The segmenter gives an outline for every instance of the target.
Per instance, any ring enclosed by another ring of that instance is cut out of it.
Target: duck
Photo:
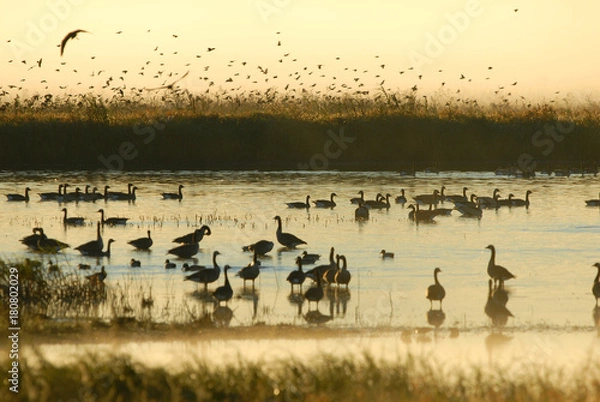
[[[20,194],[6,194],[7,200],[7,201],[24,202],[29,202],[30,197],[29,196],[29,191],[31,191],[30,187],[26,187],[24,195]]]
[[[301,293],[302,288],[302,284],[304,283],[306,276],[302,268],[302,257],[298,256],[295,261],[299,269],[291,271],[288,275],[286,279],[291,285],[291,291],[293,294],[294,285],[298,285]]]
[[[83,244],[74,249],[77,250],[83,255],[87,255],[95,253],[101,252],[104,246],[103,240],[100,231],[100,221],[97,224],[97,236],[96,240],[93,240]]]
[[[197,241],[197,231],[192,233],[192,241],[189,243],[185,243],[171,249],[166,253],[175,255],[180,258],[190,258],[199,252],[199,241]]]
[[[393,259],[395,255],[393,252],[386,252],[385,248],[384,250],[383,248],[380,253],[382,257],[382,259]]]
[[[290,202],[285,204],[289,207],[287,208],[300,209],[308,209],[310,208],[310,204],[309,199],[310,201],[310,195],[307,195],[306,198],[306,202]]]
[[[111,253],[111,244],[116,241],[113,239],[109,239],[107,245],[107,247],[106,251],[101,251],[103,250],[97,251],[93,251],[89,253],[85,254],[86,255],[92,257],[109,257],[110,259]]]
[[[369,208],[367,208],[363,202],[360,202],[358,207],[356,208],[355,213],[355,220],[360,221],[362,221],[369,220],[370,216]]]
[[[193,242],[199,243],[203,239],[205,235],[207,236],[211,235],[211,230],[207,225],[203,225],[203,226],[191,233],[178,237],[173,240],[174,243],[189,244]]]
[[[247,246],[243,246],[242,249],[244,251],[257,252],[259,256],[263,256],[265,255],[272,250],[274,246],[274,242],[266,240],[260,240],[257,242]]]
[[[357,193],[361,196],[359,197],[354,197],[350,199],[350,203],[353,204],[358,204],[363,203],[365,202],[364,197],[364,192],[365,191],[361,190]]]
[[[226,302],[230,300],[233,296],[233,290],[230,284],[227,273],[231,267],[229,265],[225,265],[223,270],[224,272],[225,281],[224,285],[217,288],[215,290],[212,294],[217,301],[219,306],[222,302]]]
[[[180,184],[178,187],[178,192],[176,193],[172,193],[166,192],[161,194],[164,201],[165,200],[177,200],[181,201],[183,198],[182,190],[185,186]]]
[[[132,258],[129,265],[132,269],[133,268],[141,267],[141,262]]]
[[[237,272],[236,276],[238,276],[243,279],[243,288],[245,289],[247,280],[252,280],[252,289],[256,288],[255,287],[255,279],[259,276],[260,272],[260,261],[257,260],[258,254],[254,251],[252,262],[247,265]]]
[[[428,287],[426,293],[426,298],[430,300],[430,309],[434,308],[433,307],[433,301],[440,301],[440,311],[442,308],[442,302],[445,296],[445,290],[438,280],[438,274],[443,271],[437,266],[434,270],[434,284]]]
[[[401,189],[401,193],[400,195],[395,197],[395,203],[404,205],[407,201],[407,199],[405,195],[405,189]]]
[[[308,244],[293,234],[282,232],[282,224],[280,216],[275,216],[274,218],[277,222],[276,238],[279,243],[284,246],[291,249],[295,248],[299,245],[304,244]]]
[[[84,218],[82,217],[67,217],[67,208],[62,208],[63,216],[63,225],[79,226],[84,224]]]
[[[41,201],[54,201],[58,200],[59,197],[62,196],[62,192],[63,184],[59,184],[58,187],[58,192],[53,192],[39,193],[39,194]]]
[[[600,263],[595,263],[593,266],[597,268],[598,272],[594,280],[594,283],[592,289],[592,293],[594,296],[596,300],[596,307],[598,307],[598,301],[600,298]]]
[[[599,194],[599,199],[590,199],[585,201],[586,205],[589,206],[594,206],[592,207],[600,206],[600,196]]]
[[[185,277],[183,281],[192,281],[198,283],[203,283],[205,292],[207,292],[208,284],[215,282],[219,278],[221,270],[217,263],[216,258],[221,253],[218,251],[214,251],[212,259],[213,263],[213,267],[211,268],[206,267],[192,274]]]
[[[334,281],[338,286],[339,287],[341,285],[345,285],[346,289],[347,289],[352,276],[351,275],[350,271],[348,271],[347,266],[347,260],[345,256],[340,254],[339,258],[341,262],[342,260],[342,267],[337,271],[335,276]]]
[[[166,258],[164,268],[167,269],[175,269],[176,267],[176,263],[170,262],[168,258],[167,260]]]
[[[109,225],[113,226],[118,225],[126,225],[128,218],[113,217],[107,218],[105,220],[104,215],[105,213],[103,209],[99,209],[97,212],[101,214],[101,223],[104,225]]]
[[[147,237],[143,237],[133,240],[126,242],[139,250],[147,250],[153,245],[153,241],[151,237],[151,231],[147,229]]]
[[[80,270],[90,270],[91,268],[91,266],[89,264],[79,263],[77,267]]]
[[[488,245],[486,248],[491,250],[491,254],[490,259],[488,263],[487,272],[489,276],[493,279],[495,285],[499,281],[505,281],[516,277],[505,268],[499,265],[496,265],[495,261],[496,251],[494,245]]]
[[[333,209],[336,205],[334,198],[338,195],[335,193],[331,193],[330,198],[330,200],[321,199],[314,201],[313,202],[317,208],[328,208]]]
[[[529,196],[529,195],[533,193],[531,190],[527,190],[525,196],[525,200],[521,199],[513,198],[511,196],[511,206],[514,207],[519,207],[523,206],[527,207],[530,205]]]
[[[107,276],[107,273],[104,266],[102,266],[100,272],[95,273],[91,275],[86,276],[86,278],[89,282],[90,284],[94,285],[98,285],[102,283],[103,283]]]
[[[303,251],[303,252],[300,256],[303,265],[307,265],[316,263],[316,261],[320,259],[321,254],[310,253],[310,255],[307,251]]]

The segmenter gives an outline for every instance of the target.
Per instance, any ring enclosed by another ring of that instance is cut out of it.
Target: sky
[[[600,92],[600,81],[595,79],[600,63],[596,42],[600,35],[600,25],[595,21],[600,13],[600,3],[578,0],[569,2],[553,0],[431,0],[424,2],[407,1],[305,0],[241,0],[219,1],[177,0],[29,0],[0,15],[0,93],[14,94],[95,92],[112,88],[155,88],[169,84],[189,72],[176,87],[199,93],[218,90],[239,92],[272,88],[304,89],[317,94],[366,91],[372,94],[382,90],[408,91],[416,87],[420,94],[460,92],[477,98],[506,96],[548,99],[571,97],[582,99],[595,98]],[[65,34],[76,29],[88,30],[68,42],[61,58],[58,46]]]

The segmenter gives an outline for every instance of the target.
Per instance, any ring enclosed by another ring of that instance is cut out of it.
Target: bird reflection
[[[243,288],[237,291],[238,298],[242,300],[246,300],[252,303],[253,307],[252,311],[253,311],[252,319],[255,319],[257,316],[259,296],[259,292],[255,289],[251,289]]]
[[[600,337],[600,306],[595,306],[593,310],[593,318],[595,326],[596,327],[598,332],[598,336]]]
[[[216,327],[228,327],[233,317],[233,312],[230,307],[226,306],[218,305],[215,304],[215,308],[213,312],[213,322]]]
[[[297,314],[298,316],[302,316],[302,308],[304,304],[305,300],[304,295],[300,293],[291,292],[288,296],[288,300],[291,305],[293,305],[297,306]]]
[[[437,310],[431,309],[427,311],[427,320],[428,324],[433,326],[437,329],[438,328],[444,323],[446,316],[443,310],[441,308]]]
[[[320,312],[317,306],[317,309],[308,311],[304,316],[304,318],[309,324],[318,325],[324,324],[332,320],[334,316],[330,315],[326,315]]]
[[[502,280],[500,280],[497,287],[493,287],[493,282],[490,278],[488,282],[488,298],[484,310],[486,315],[491,318],[493,327],[501,327],[505,326],[508,320],[508,317],[514,317],[512,313],[506,308],[506,304],[508,301],[508,293],[504,289],[504,285]]]

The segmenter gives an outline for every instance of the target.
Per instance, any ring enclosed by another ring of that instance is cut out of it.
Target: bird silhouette
[[[60,46],[60,53],[61,57],[63,55],[66,44],[70,39],[72,39],[76,38],[79,33],[91,33],[89,32],[81,29],[77,29],[68,33],[62,40]]]
[[[145,90],[150,91],[164,89],[174,89],[174,85],[178,82],[184,79],[189,73],[189,69],[185,74],[171,83],[166,85],[163,85],[159,87],[151,88],[144,88]]]

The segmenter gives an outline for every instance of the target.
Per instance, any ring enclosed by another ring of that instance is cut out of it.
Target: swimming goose
[[[322,277],[325,272],[330,269],[336,267],[336,262],[334,258],[334,247],[331,247],[329,257],[329,262],[330,263],[317,266],[308,271],[306,271],[306,275],[314,280],[317,277]]]
[[[51,200],[55,201],[62,195],[62,191],[63,185],[59,184],[58,188],[58,192],[53,192],[39,193],[39,195],[42,201],[49,201]]]
[[[132,269],[133,268],[141,267],[141,262],[132,258],[129,265]]]
[[[306,276],[302,268],[302,259],[299,255],[295,261],[298,266],[298,269],[293,271],[289,273],[286,280],[290,283],[291,287],[291,291],[293,293],[294,285],[298,285],[301,293],[302,289],[302,284],[304,283]]]
[[[93,240],[83,244],[75,248],[75,250],[78,250],[81,254],[86,255],[101,252],[104,246],[103,240],[101,236],[100,229],[100,221],[97,224],[97,236],[96,240]]]
[[[256,288],[255,287],[255,279],[259,276],[260,272],[260,263],[257,259],[258,254],[255,251],[254,253],[252,262],[247,265],[237,272],[236,276],[242,277],[243,281],[243,288],[245,289],[247,280],[252,280],[252,289]]]
[[[31,191],[30,187],[26,187],[24,195],[18,194],[6,194],[7,200],[8,201],[20,201],[29,202],[29,191]]]
[[[81,200],[83,193],[82,193],[80,188],[78,187],[77,186],[74,192],[66,193],[68,192],[64,191],[63,195],[57,200],[60,202],[65,202],[63,203],[72,202],[77,202]],[[67,189],[65,188],[69,185],[67,183],[64,188]]]
[[[294,248],[299,245],[303,244],[307,244],[306,242],[300,239],[294,235],[289,233],[282,232],[282,222],[280,216],[275,216],[274,218],[277,222],[278,226],[276,232],[276,237],[279,243],[286,247],[290,248]]]
[[[102,199],[104,198],[102,194],[98,192],[98,188],[97,187],[93,187],[92,192],[88,192],[87,190],[89,186],[86,186],[86,192],[80,196],[82,201],[90,202],[94,202],[97,200]]]
[[[315,253],[310,254],[306,251],[302,251],[304,252],[299,256],[302,260],[302,264],[307,265],[316,263],[316,261],[320,259],[320,254],[313,254]]]
[[[586,205],[589,206],[600,206],[600,196],[599,194],[599,199],[590,199],[585,201]]]
[[[466,193],[468,189],[467,187],[463,187],[463,191],[462,195],[444,195],[445,186],[442,186],[441,189],[440,197],[442,200],[449,201],[453,203],[460,202],[467,202],[468,200]]]
[[[84,218],[82,217],[67,217],[67,210],[66,208],[62,208],[62,212],[64,213],[63,218],[63,224],[66,225],[72,225],[74,226],[79,225],[83,225],[84,223]]]
[[[233,290],[230,284],[227,273],[231,267],[228,265],[224,265],[224,272],[225,282],[223,286],[216,288],[212,295],[217,301],[219,306],[223,302],[229,301],[233,296]]]
[[[103,225],[105,224],[113,226],[118,225],[126,225],[128,219],[130,218],[111,217],[106,219],[104,217],[104,211],[103,209],[99,209],[98,211],[101,215],[101,222]]]
[[[166,259],[165,262],[164,268],[167,269],[174,269],[176,268],[176,264],[169,261],[169,259]]]
[[[477,202],[476,201],[477,197],[473,192],[470,196],[468,201],[454,201],[455,209],[457,209],[461,207],[478,208]]]
[[[107,277],[107,273],[104,266],[102,266],[100,272],[95,273],[91,275],[86,276],[86,279],[93,285],[97,285],[102,284],[106,277]]]
[[[128,190],[125,194],[125,192],[109,192],[107,193],[108,199],[113,200],[130,200],[135,199],[135,195],[133,194],[132,190],[134,186],[132,183],[128,183],[127,188],[128,186]]]
[[[496,265],[495,261],[496,251],[494,245],[488,245],[486,248],[491,250],[491,254],[490,259],[488,263],[487,272],[489,276],[493,279],[495,285],[499,281],[505,281],[516,277],[505,268],[499,265]]]
[[[372,209],[389,209],[391,206],[389,200],[391,196],[388,192],[384,198],[383,196],[379,197],[379,201],[373,203],[367,204],[367,208],[368,207]]]
[[[127,243],[139,250],[147,250],[153,245],[153,241],[151,238],[151,231],[147,229],[147,237],[144,237],[129,241]]]
[[[348,272],[347,265],[347,260],[345,256],[341,254],[340,259],[342,261],[342,265],[341,269],[337,271],[334,280],[338,285],[345,285],[346,289],[348,288],[349,283],[351,279],[351,274],[349,270]]]
[[[55,239],[49,238],[45,235],[38,240],[37,251],[44,253],[56,253],[62,250],[62,249],[70,247],[70,245]]]
[[[188,259],[190,258],[199,252],[199,241],[197,241],[197,231],[192,233],[192,239],[191,243],[185,243],[171,249],[166,253],[175,255],[181,258]]]
[[[498,202],[498,200],[500,196],[499,191],[501,191],[497,188],[493,189],[493,193],[492,197],[483,196],[481,197],[477,197],[477,202],[480,207],[484,209],[492,209],[497,208],[499,207]]]
[[[457,210],[461,213],[463,217],[476,218],[480,219],[482,216],[483,212],[480,206],[471,202],[468,203],[455,205],[455,209]]]
[[[437,205],[439,202],[439,192],[438,190],[434,190],[431,194],[425,194],[417,195],[413,198],[415,201],[417,205],[432,205],[430,204]]]
[[[166,192],[161,194],[164,200],[172,200],[172,199],[181,201],[183,197],[182,190],[183,187],[185,186],[180,184],[178,188],[178,193],[170,193]]]
[[[355,220],[360,221],[369,220],[370,215],[369,208],[368,209],[362,201],[361,201],[355,211]]]
[[[596,307],[598,307],[598,299],[600,299],[600,263],[596,263],[592,266],[595,266],[598,270],[598,272],[594,280],[594,283],[592,288],[592,292],[595,297],[596,301]]]
[[[385,248],[384,250],[383,248],[380,253],[382,257],[382,259],[393,259],[394,257],[394,253],[392,252],[386,252]]]
[[[97,251],[92,251],[84,255],[94,257],[103,257],[105,256],[110,258],[111,254],[111,244],[116,241],[112,239],[108,239],[107,247],[106,251],[101,251],[103,250]],[[84,254],[83,251],[82,254]]]
[[[265,240],[261,240],[253,244],[247,246],[243,246],[242,249],[244,251],[248,251],[252,252],[256,251],[259,255],[264,255],[271,251],[273,249],[274,243],[271,241]]]
[[[37,228],[33,228],[33,234],[24,237],[24,238],[20,239],[20,242],[29,248],[35,251],[37,251],[38,247],[38,242],[42,239],[46,237],[44,233],[43,228],[39,228],[35,227]]]
[[[221,270],[216,260],[217,255],[221,254],[217,251],[213,251],[213,268],[205,268],[185,277],[183,281],[191,281],[204,284],[204,291],[207,292],[208,284],[215,282],[219,278]]]
[[[318,199],[320,200],[313,201],[313,202],[317,208],[329,208],[333,209],[336,205],[334,201],[334,197],[338,196],[337,195],[336,193],[331,193],[330,198],[330,200]]]
[[[354,197],[350,199],[350,203],[353,204],[358,204],[363,203],[365,202],[364,197],[364,192],[365,191],[361,190],[357,193],[361,196],[359,197]]]
[[[310,208],[310,204],[309,199],[310,201],[310,195],[307,195],[306,198],[306,202],[294,202],[286,203],[289,208],[298,209],[308,209]]]
[[[523,206],[527,207],[530,205],[529,196],[532,192],[531,190],[527,190],[526,192],[525,199],[519,199],[510,197],[511,199],[511,206],[515,207],[519,207]]]
[[[174,239],[173,242],[176,243],[190,244],[193,242],[199,243],[205,235],[207,236],[211,235],[211,230],[207,225],[203,225],[203,226],[191,233],[185,235]]]
[[[405,194],[405,190],[403,189],[401,189],[401,195],[397,196],[395,199],[396,204],[400,204],[404,205],[407,201]]]
[[[417,222],[424,222],[435,223],[434,218],[436,214],[435,210],[420,210],[417,203],[416,206],[412,204],[407,207],[411,210],[408,215],[409,219]]]
[[[365,200],[363,203],[366,207],[370,209],[374,206],[376,206],[380,204],[385,197],[380,193],[377,193],[375,200]]]
[[[435,283],[429,286],[426,293],[426,298],[430,300],[430,309],[432,309],[432,304],[434,300],[440,302],[440,311],[442,308],[442,302],[445,296],[445,290],[439,282],[438,277],[438,273],[442,272],[440,268],[436,267],[434,270],[434,279]]]

